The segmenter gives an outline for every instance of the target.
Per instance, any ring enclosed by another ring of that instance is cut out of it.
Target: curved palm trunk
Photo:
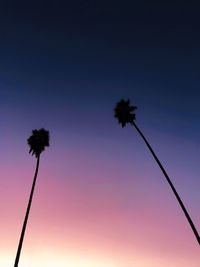
[[[27,223],[30,210],[33,196],[35,185],[37,177],[39,167],[40,157],[39,155],[37,158],[37,161],[35,173],[32,186],[31,191],[27,208],[26,213],[24,220],[24,221],[20,238],[19,242],[16,256],[15,260],[14,267],[18,267],[18,264],[20,256],[22,246],[25,233]]]
[[[136,129],[139,134],[142,138],[156,161],[164,175],[171,188],[177,199],[188,221],[197,240],[199,245],[200,245],[200,237],[194,224],[181,199],[177,192],[168,175],[158,158],[147,140],[143,134],[135,123],[134,121],[132,124]]]

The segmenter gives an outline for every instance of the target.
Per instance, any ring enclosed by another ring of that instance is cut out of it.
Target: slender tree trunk
[[[172,183],[168,175],[158,158],[147,140],[141,131],[135,123],[134,121],[132,124],[136,129],[139,134],[142,138],[145,143],[152,154],[154,158],[159,166],[165,177],[177,199],[188,221],[196,238],[199,245],[200,245],[200,237],[191,218],[184,205],[173,184]]]
[[[19,260],[22,247],[24,237],[27,223],[30,210],[33,196],[35,185],[37,177],[39,167],[40,157],[39,155],[37,158],[37,161],[35,173],[31,190],[28,204],[24,221],[23,225],[19,242],[16,256],[15,260],[14,267],[18,267]]]

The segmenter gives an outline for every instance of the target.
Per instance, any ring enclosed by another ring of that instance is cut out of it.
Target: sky
[[[164,1],[151,3],[147,1],[77,1],[1,1],[0,6],[0,124],[1,138],[0,167],[1,171],[0,190],[0,266],[9,267],[13,265],[36,164],[36,160],[28,154],[27,140],[33,129],[45,128],[50,131],[50,146],[42,153],[39,173],[19,265],[21,267],[169,267],[199,267],[200,257],[199,247],[191,229],[168,184],[137,132],[128,125],[124,130],[118,125],[113,113],[114,106],[121,98],[128,99],[138,107],[136,114],[136,122],[151,144],[167,171],[182,199],[196,227],[200,233],[200,182],[199,177],[200,131],[199,116],[200,82],[199,75],[200,63],[199,4]]]

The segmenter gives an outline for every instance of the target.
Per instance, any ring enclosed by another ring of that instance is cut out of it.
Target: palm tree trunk
[[[182,201],[175,188],[168,175],[158,158],[147,140],[141,131],[135,123],[134,121],[132,124],[136,129],[139,134],[142,138],[145,143],[152,154],[154,158],[159,166],[165,177],[170,186],[178,201],[189,223],[196,238],[199,245],[200,245],[200,237],[194,224]]]
[[[35,185],[37,177],[39,167],[40,157],[39,155],[37,158],[37,161],[35,173],[32,186],[31,191],[27,208],[22,229],[20,238],[19,242],[16,256],[15,260],[14,267],[18,267],[18,264],[20,256],[22,246],[25,233],[27,223],[30,210],[33,196]]]

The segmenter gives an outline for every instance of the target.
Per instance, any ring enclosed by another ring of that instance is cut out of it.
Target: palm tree
[[[123,129],[127,124],[129,124],[135,128],[147,146],[151,153],[153,157],[159,166],[172,190],[186,217],[197,240],[199,245],[200,245],[200,237],[194,224],[182,201],[168,175],[149,143],[135,122],[136,116],[134,112],[137,108],[138,107],[130,105],[130,100],[126,101],[122,99],[122,100],[118,102],[114,110],[115,115],[113,116],[118,119],[119,125],[120,123]]]
[[[38,130],[36,129],[32,131],[32,135],[28,138],[27,142],[30,147],[29,153],[32,153],[33,156],[34,154],[37,160],[35,173],[31,190],[27,208],[21,233],[15,260],[14,267],[18,267],[19,260],[22,246],[26,228],[27,223],[30,210],[33,196],[34,190],[38,172],[40,160],[40,153],[44,151],[46,146],[49,146],[49,132],[42,128]]]

